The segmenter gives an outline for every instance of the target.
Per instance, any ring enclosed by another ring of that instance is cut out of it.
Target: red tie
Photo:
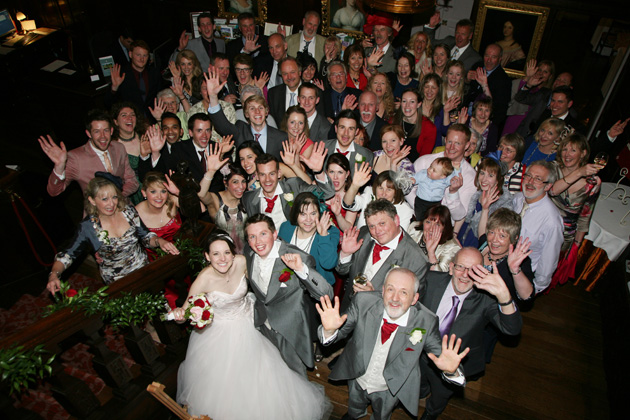
[[[205,172],[207,168],[206,167],[205,151],[198,151],[199,154],[201,159],[201,164],[204,171]]]
[[[350,151],[343,152],[338,148],[336,148],[336,152],[342,154],[347,157],[347,156],[349,152]]]
[[[278,195],[276,195],[271,199],[264,197],[267,202],[267,207],[265,210],[266,213],[270,213],[272,212],[276,201],[278,197]]]
[[[389,338],[390,338],[391,334],[395,331],[398,326],[397,324],[393,323],[388,323],[386,319],[384,317],[383,320],[383,324],[381,328],[381,341],[383,345]]]
[[[254,134],[255,138],[255,141],[258,142],[259,142],[259,138],[261,137],[261,134],[256,133]]]
[[[373,264],[375,264],[381,259],[380,252],[384,250],[389,250],[390,248],[386,246],[383,246],[377,243],[375,243],[375,245],[373,249]]]

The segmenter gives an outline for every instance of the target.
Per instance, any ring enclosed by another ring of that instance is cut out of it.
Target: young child
[[[415,183],[417,186],[414,210],[417,221],[422,221],[427,210],[432,206],[440,203],[444,195],[445,189],[450,185],[450,181],[453,175],[454,169],[450,159],[445,157],[441,157],[433,161],[428,169],[417,172],[414,176]]]

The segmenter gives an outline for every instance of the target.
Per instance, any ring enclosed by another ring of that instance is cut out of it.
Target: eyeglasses
[[[240,73],[248,72],[252,71],[252,68],[234,68],[235,72]]]
[[[523,175],[523,180],[525,181],[532,180],[533,182],[533,183],[541,185],[542,184],[547,184],[548,182],[549,181],[544,181],[542,178],[538,177],[534,177],[527,173]]]
[[[460,264],[454,264],[454,267],[455,271],[462,273],[465,273],[471,270],[473,268],[471,267],[466,267]]]

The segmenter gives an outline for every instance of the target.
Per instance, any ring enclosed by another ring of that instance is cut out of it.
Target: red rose
[[[205,326],[205,325],[203,326],[195,325],[195,328],[199,330],[203,329]]]
[[[211,313],[210,315],[210,311],[206,311],[208,310],[204,311],[203,311],[201,319],[203,320],[207,320],[210,319]]]
[[[202,299],[198,299],[194,301],[194,306],[200,307],[204,307],[206,306],[204,300]]]
[[[78,294],[77,290],[73,289],[68,289],[66,292],[66,296],[69,298],[73,297]]]
[[[291,274],[287,271],[286,271],[282,273],[279,278],[279,281],[284,283],[284,282],[288,281],[291,276]]]

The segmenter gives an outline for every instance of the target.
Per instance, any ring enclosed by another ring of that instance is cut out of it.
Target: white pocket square
[[[281,283],[280,286],[280,288],[284,288],[288,287],[285,283]]]

